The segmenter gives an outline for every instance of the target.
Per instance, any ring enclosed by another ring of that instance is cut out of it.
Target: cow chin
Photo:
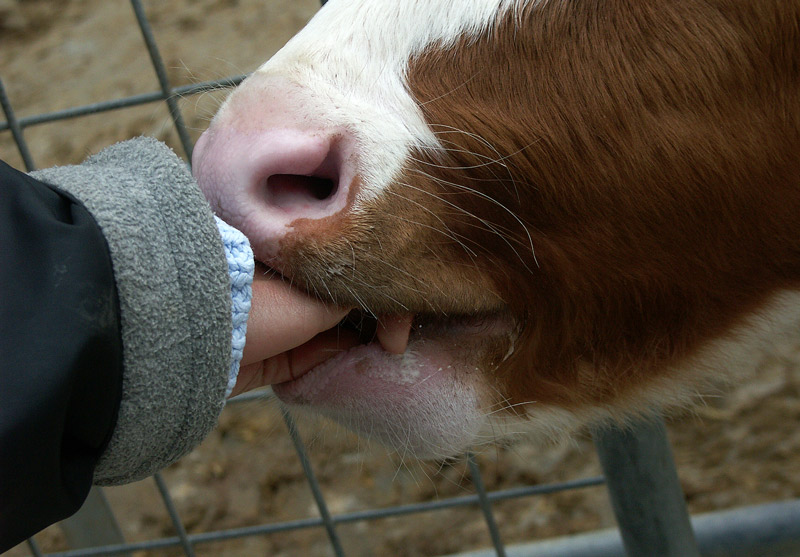
[[[399,454],[423,458],[447,458],[493,437],[494,422],[512,417],[503,389],[496,381],[513,349],[518,327],[510,311],[489,285],[488,279],[473,266],[462,265],[463,280],[455,280],[440,268],[441,258],[423,260],[417,257],[392,258],[371,274],[363,274],[375,252],[369,242],[355,237],[348,245],[350,258],[337,258],[336,244],[324,246],[289,242],[273,261],[294,285],[343,306],[358,306],[339,327],[356,333],[362,343],[339,353],[307,373],[291,381],[272,386],[275,393],[284,403],[325,415],[348,428],[396,450]],[[409,328],[407,346],[400,354],[387,351],[377,330],[387,318],[404,320]],[[380,242],[388,250],[399,241],[393,231]],[[402,261],[415,263],[401,269]],[[301,235],[307,242],[312,234]]]
[[[454,349],[452,344],[443,338],[428,337],[416,332],[404,354],[389,354],[375,343],[361,345],[341,353],[296,380],[272,386],[276,395],[287,404],[307,408],[331,418],[358,433],[381,442],[402,454],[422,458],[445,458],[461,452],[478,441],[487,424],[488,408],[495,403],[485,400],[485,385],[480,364],[486,357],[487,350],[479,347]]]

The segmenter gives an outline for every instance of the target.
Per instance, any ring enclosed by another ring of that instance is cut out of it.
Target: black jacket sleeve
[[[92,215],[73,196],[17,171],[0,161],[0,553],[48,525],[78,511],[91,486],[94,468],[113,432],[121,397],[122,355],[119,306],[108,246]]]
[[[38,530],[78,510],[91,484],[112,485],[140,480],[171,464],[198,445],[216,423],[224,404],[229,377],[234,368],[232,286],[226,252],[214,215],[185,163],[168,146],[152,138],[139,137],[110,146],[80,164],[49,168],[26,175],[0,163],[0,552]]]

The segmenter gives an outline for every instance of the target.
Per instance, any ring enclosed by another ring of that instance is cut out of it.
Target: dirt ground
[[[766,354],[754,373],[690,414],[670,419],[668,426],[678,466],[692,513],[800,497],[800,345],[789,343]],[[19,118],[159,89],[129,3],[121,0],[0,0],[0,75]],[[224,412],[218,429],[196,450],[164,473],[189,533],[316,516],[317,511],[275,401],[232,405]],[[318,9],[316,0],[177,0],[145,3],[174,86],[251,72],[283,43]],[[320,420],[303,419],[300,432],[308,444],[313,465],[332,512],[341,513],[473,493],[465,462],[423,463],[402,460]],[[490,546],[490,540],[481,515],[476,509],[460,509],[343,525],[338,530],[349,555],[435,555]],[[140,134],[156,136],[181,151],[163,102],[72,120],[27,128],[25,134],[38,167],[75,162],[112,142]],[[590,488],[561,494],[503,502],[494,506],[503,539],[508,544],[612,526],[613,520],[603,488]],[[592,476],[600,472],[590,439],[586,436],[558,446],[518,442],[486,449],[478,456],[488,488],[495,489]],[[130,485],[106,490],[128,541],[175,535],[152,479]],[[331,554],[323,529],[315,529],[197,545],[197,555],[294,555],[325,556]],[[181,108],[195,140],[213,114],[224,93],[182,98]],[[22,162],[8,132],[0,132],[0,158],[21,169]],[[66,549],[60,529],[52,527],[36,537],[45,550]],[[182,555],[175,548],[136,555]],[[27,550],[13,549],[7,556],[27,555]]]

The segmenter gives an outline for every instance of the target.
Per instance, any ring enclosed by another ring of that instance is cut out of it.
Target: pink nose
[[[193,152],[193,171],[205,195],[218,215],[248,235],[258,258],[267,261],[277,256],[280,241],[299,219],[323,219],[346,209],[352,176],[347,164],[343,134],[316,132],[285,127],[256,130],[244,130],[222,125],[213,126],[202,135]]]

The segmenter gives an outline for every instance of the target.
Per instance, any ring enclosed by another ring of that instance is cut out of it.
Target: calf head
[[[665,406],[691,392],[723,363],[722,352],[745,341],[743,335],[781,292],[797,290],[800,275],[800,1],[672,0],[595,2],[587,0],[403,0],[391,2],[331,0],[298,36],[233,92],[195,148],[194,170],[217,214],[249,235],[257,258],[309,293],[339,305],[360,307],[359,327],[377,319],[376,339],[339,354],[301,378],[274,388],[284,401],[313,407],[360,431],[421,456],[445,456],[461,450],[504,425],[526,422],[555,431],[591,420]],[[798,312],[789,308],[786,320],[797,330]]]

